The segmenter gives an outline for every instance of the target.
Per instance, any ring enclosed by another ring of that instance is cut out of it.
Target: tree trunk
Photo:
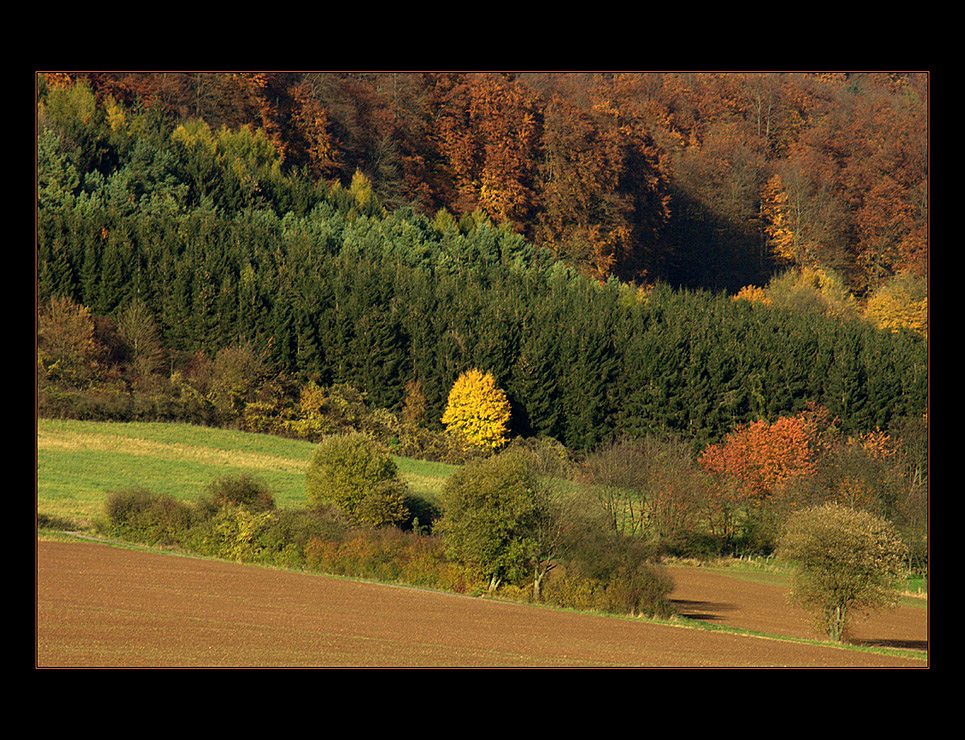
[[[839,643],[843,641],[845,623],[846,607],[841,605],[837,605],[829,609],[828,630],[828,637],[832,642]]]

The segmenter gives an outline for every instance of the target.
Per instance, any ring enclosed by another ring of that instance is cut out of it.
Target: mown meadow
[[[305,474],[314,443],[267,435],[180,424],[158,423],[122,423],[40,419],[37,423],[37,514],[43,519],[55,519],[76,526],[90,525],[103,516],[106,497],[111,492],[139,487],[186,502],[196,502],[214,480],[247,474],[262,480],[270,491],[279,509],[305,506]],[[456,466],[398,457],[394,458],[411,494],[435,503],[445,480]]]

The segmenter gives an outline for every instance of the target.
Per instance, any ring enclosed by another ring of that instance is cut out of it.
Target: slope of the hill
[[[818,127],[819,141],[890,142],[877,161],[856,147],[843,171],[865,173],[847,187],[822,171],[820,192],[854,203],[858,212],[785,228],[787,194],[761,161],[755,173],[724,165],[718,145],[744,163],[743,138],[692,131],[694,146],[674,172],[710,190],[699,195],[682,187],[663,238],[653,233],[665,200],[650,190],[650,121],[624,142],[624,124],[554,114],[546,137],[534,136],[528,149],[474,173],[456,171],[520,141],[513,107],[474,107],[524,83],[486,75],[461,78],[458,95],[414,127],[430,150],[445,142],[489,142],[480,152],[440,150],[404,180],[424,192],[429,171],[450,180],[430,187],[452,209],[398,207],[394,187],[375,188],[352,164],[335,182],[305,175],[290,158],[298,151],[332,152],[325,133],[308,149],[295,120],[264,131],[265,118],[184,120],[179,111],[119,105],[121,90],[143,100],[169,100],[171,76],[126,78],[45,75],[38,104],[37,298],[44,311],[38,332],[39,406],[44,415],[123,420],[171,420],[262,429],[290,412],[305,380],[353,386],[380,410],[422,409],[424,423],[436,429],[457,374],[476,366],[491,373],[512,400],[514,433],[550,436],[574,450],[589,450],[618,434],[671,433],[705,445],[739,424],[796,413],[813,401],[827,408],[852,435],[921,418],[927,408],[927,347],[922,337],[880,332],[872,322],[838,320],[858,311],[852,300],[825,305],[827,295],[851,299],[919,264],[914,306],[926,307],[923,184],[922,78],[841,80],[770,78],[799,91],[815,86],[824,91],[812,122],[867,124],[848,134]],[[783,256],[778,264],[811,265],[814,250],[832,245],[831,231],[843,237],[801,286],[793,286],[769,309],[723,296],[777,277],[762,265],[787,240],[809,250],[806,257]],[[642,113],[661,101],[660,78],[643,76],[619,93],[602,77],[589,88],[620,107],[635,97]],[[757,82],[703,77],[700,120],[738,88],[756,98]],[[528,169],[554,174],[528,196],[494,175],[502,171],[512,183]],[[363,96],[353,83],[338,109],[381,109],[390,100]],[[96,341],[64,342],[78,318],[91,320]],[[409,90],[434,97],[452,82],[415,77]],[[849,281],[830,275],[845,257],[859,256]],[[543,205],[512,219],[501,204],[539,202]],[[855,106],[866,112],[894,110],[895,119],[839,115]],[[750,137],[760,119],[739,114],[732,123]],[[237,84],[241,78],[201,75],[194,82]],[[672,262],[691,275],[674,278],[655,267]],[[710,173],[734,174],[740,182],[724,187]],[[896,161],[907,164],[906,182],[895,183]],[[769,199],[774,207],[772,229],[761,216]],[[807,182],[816,164],[807,156],[801,163]],[[345,80],[321,76],[316,91]],[[828,151],[809,137],[803,150]],[[793,195],[796,203],[812,188],[802,185]],[[610,262],[626,252],[625,271]]]
[[[37,667],[305,667],[925,667],[927,661],[817,645],[556,611],[522,605],[212,561],[120,549],[99,544],[41,542],[37,550]],[[753,583],[739,591],[741,595],[755,592]]]

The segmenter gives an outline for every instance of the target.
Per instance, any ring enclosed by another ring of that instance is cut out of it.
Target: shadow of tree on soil
[[[869,647],[876,647],[927,651],[928,647],[927,640],[882,639],[881,639],[851,639],[849,643],[856,646]]]
[[[717,602],[685,600],[679,599],[672,599],[671,601],[676,608],[679,615],[690,619],[702,621],[710,621],[721,620],[723,612],[735,610],[736,606],[730,604]]]

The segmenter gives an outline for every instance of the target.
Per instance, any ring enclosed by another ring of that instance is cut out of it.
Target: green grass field
[[[213,480],[247,473],[264,481],[281,509],[305,506],[305,473],[315,445],[309,442],[181,424],[89,422],[41,419],[37,421],[37,514],[69,520],[82,527],[101,517],[108,493],[137,487],[188,501],[196,500]],[[411,493],[436,503],[444,481],[456,466],[395,457],[397,465]]]

